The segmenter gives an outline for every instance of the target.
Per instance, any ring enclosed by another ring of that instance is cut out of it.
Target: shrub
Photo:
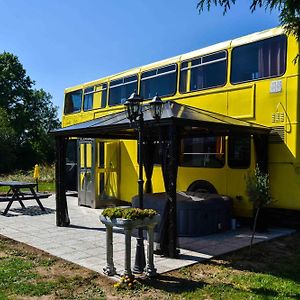
[[[266,206],[272,202],[272,198],[270,188],[269,180],[269,176],[267,173],[263,173],[259,168],[257,165],[254,171],[254,174],[248,174],[246,181],[246,192],[249,198],[249,199],[253,204],[254,208],[261,208]]]
[[[152,217],[158,214],[155,210],[151,209],[130,208],[129,208],[107,208],[103,210],[102,215],[111,219],[120,218],[132,220],[139,219],[143,219],[147,217]]]

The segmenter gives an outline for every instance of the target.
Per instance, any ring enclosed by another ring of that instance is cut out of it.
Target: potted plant
[[[254,218],[252,230],[252,236],[250,246],[251,249],[253,243],[254,235],[257,229],[260,231],[266,231],[267,227],[266,226],[267,224],[266,215],[261,214],[262,210],[273,201],[270,189],[269,178],[269,174],[261,171],[257,165],[253,173],[249,173],[246,179],[246,192],[249,198],[253,205]]]
[[[135,227],[137,225],[142,224],[146,225],[149,223],[153,223],[153,221],[159,220],[159,216],[157,212],[153,209],[127,208],[121,208],[115,207],[117,208],[108,208],[104,209],[100,218],[103,223],[110,223],[117,227],[131,226]]]
[[[138,228],[145,227],[147,231],[147,237],[148,243],[147,248],[147,262],[145,270],[147,276],[151,277],[156,275],[156,270],[154,266],[153,257],[154,233],[154,228],[160,219],[160,215],[155,210],[151,209],[127,208],[107,208],[103,210],[100,220],[106,227],[106,232],[107,244],[106,248],[107,264],[105,268],[103,269],[105,274],[112,276],[116,274],[116,272],[113,261],[113,245],[112,228],[115,227],[123,228],[125,232],[125,266],[124,275],[131,279],[133,278],[131,270],[131,233],[133,229]]]

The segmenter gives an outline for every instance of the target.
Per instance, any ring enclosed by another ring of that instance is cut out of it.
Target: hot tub
[[[177,235],[183,237],[192,237],[205,235],[230,229],[231,223],[232,201],[230,197],[217,194],[212,194],[189,192],[177,192]],[[166,211],[166,206],[167,202],[166,193],[157,193],[153,194],[144,194],[144,208],[152,208],[158,211],[161,215],[161,222],[156,231],[160,237],[165,225],[164,222],[167,216]],[[138,207],[138,198],[136,195],[132,201],[133,207]]]

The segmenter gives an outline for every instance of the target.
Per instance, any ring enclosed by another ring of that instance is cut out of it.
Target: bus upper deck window
[[[82,96],[82,90],[76,90],[78,91],[71,92],[66,94],[65,98],[65,102],[64,113],[67,114],[78,112],[81,110]]]
[[[111,81],[110,83],[109,92],[109,105],[111,106],[120,104],[124,104],[128,97],[136,90],[137,90],[137,75],[133,75],[131,76]]]
[[[101,97],[101,108],[105,108],[106,107],[107,95],[107,83],[103,83],[101,87],[102,92]]]
[[[227,69],[227,51],[221,51],[214,53],[210,54],[200,57],[188,61],[182,62],[181,66],[180,75],[180,92],[182,93],[189,92],[211,88],[217,87],[225,85],[226,81]],[[190,77],[190,81],[188,86],[188,78]]]
[[[255,42],[240,46],[238,46],[232,50],[231,80],[233,84],[271,77],[280,76],[284,74],[286,67],[286,49],[287,39],[285,35],[281,35],[264,40]]]
[[[171,96],[175,94],[176,90],[177,72],[177,67],[176,63],[171,65],[165,66],[160,68],[148,71],[142,73],[141,78],[141,88],[140,95],[145,99],[152,99],[157,93],[161,97]]]
[[[91,110],[93,107],[93,99],[94,87],[89,87],[85,89],[84,90],[84,96],[83,109],[84,111]]]

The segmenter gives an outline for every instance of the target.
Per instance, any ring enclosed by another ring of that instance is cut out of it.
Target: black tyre
[[[194,182],[189,186],[187,191],[189,192],[204,193],[217,194],[217,190],[216,189],[212,184],[207,181],[203,180],[198,180]]]

